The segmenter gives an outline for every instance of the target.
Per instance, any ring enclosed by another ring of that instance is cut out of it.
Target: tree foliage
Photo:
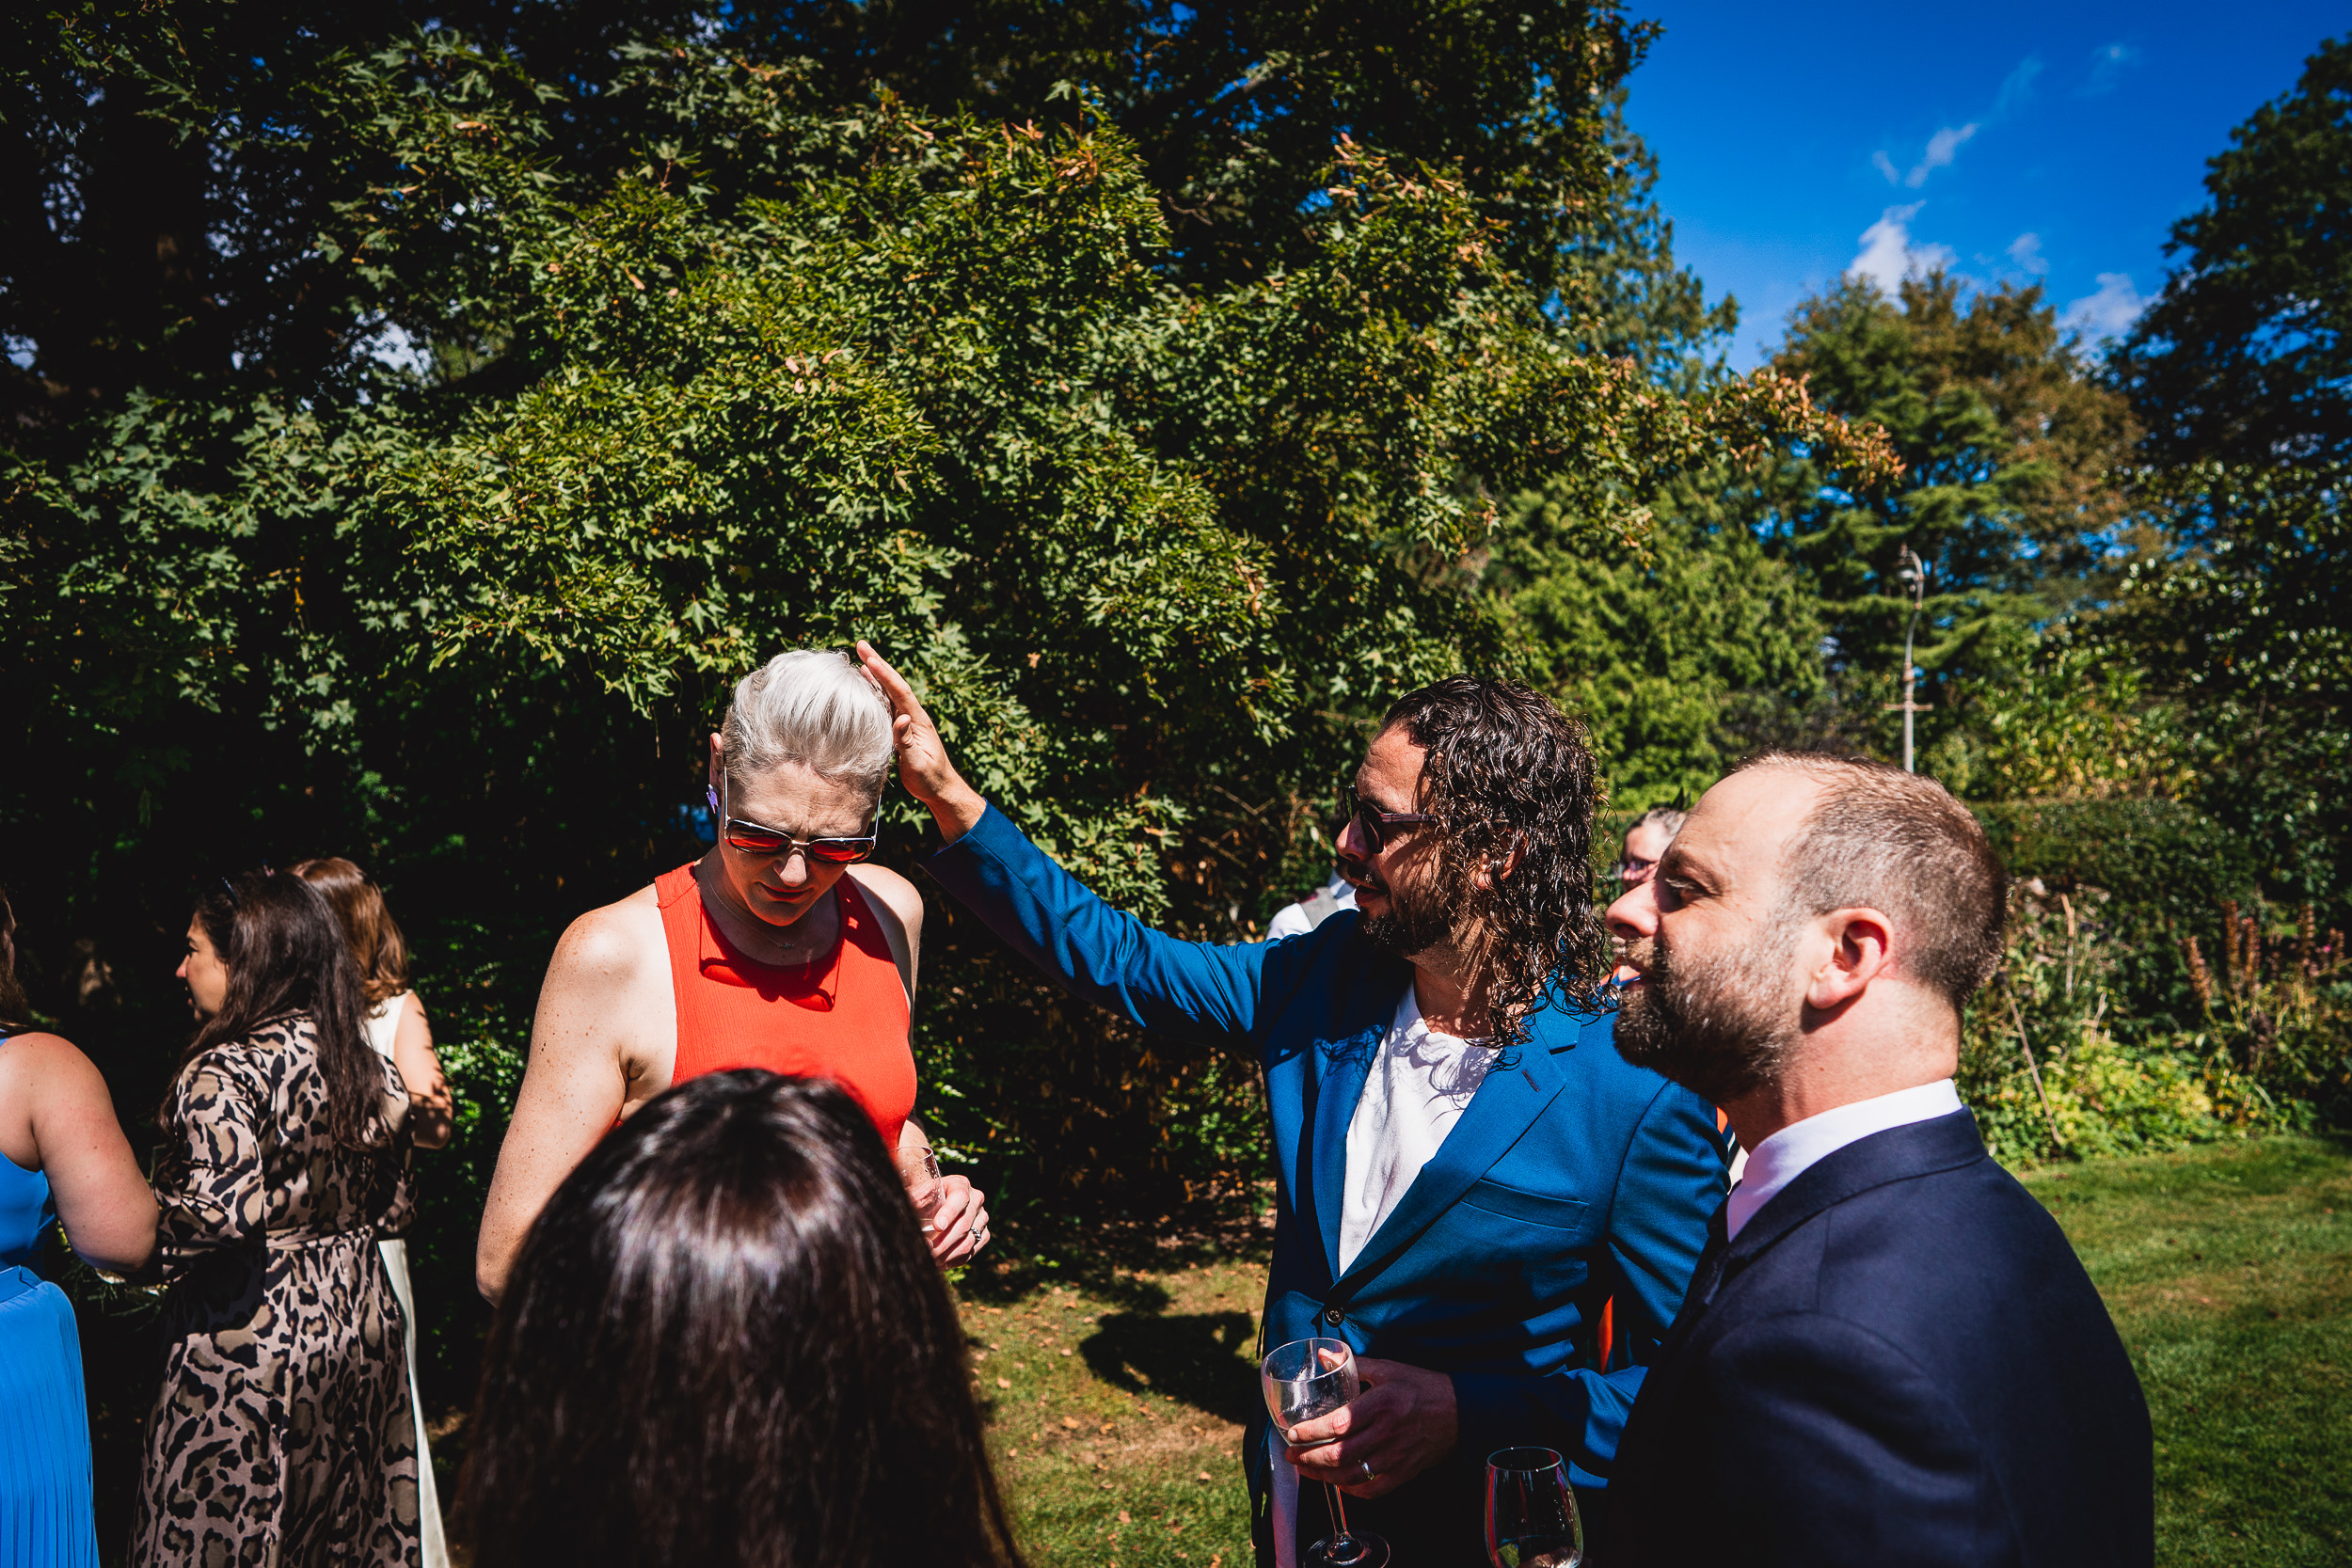
[[[2232,146],[2209,162],[2207,206],[2174,224],[2167,253],[2181,257],[2161,293],[2116,353],[2116,372],[2150,433],[2152,454],[2169,466],[2201,459],[2245,464],[2352,460],[2352,38],[2325,41],[2307,62],[2298,84],[2232,133]]]
[[[1850,280],[1797,308],[1775,368],[1805,381],[1826,408],[1884,428],[1903,467],[1900,483],[1875,493],[1838,482],[1817,459],[1803,457],[1765,479],[1743,504],[1780,557],[1798,564],[1819,592],[1837,669],[1899,673],[1910,598],[1900,575],[1906,546],[1927,562],[1931,573],[1916,656],[1935,693],[1954,676],[1992,677],[2017,668],[2032,626],[2076,606],[2124,510],[2106,476],[2128,452],[2135,433],[2121,401],[2078,359],[2037,286],[1965,292],[1959,278],[1940,273],[1904,280],[1895,300],[1864,280]]]

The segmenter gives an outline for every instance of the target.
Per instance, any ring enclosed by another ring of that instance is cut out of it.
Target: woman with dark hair
[[[116,1116],[105,1082],[87,1057],[59,1036],[28,1030],[30,1011],[14,972],[14,918],[4,892],[0,894],[0,1559],[13,1568],[97,1568],[90,1445],[77,1330],[71,1304],[56,1285],[42,1279],[31,1269],[49,1229],[61,1222],[73,1251],[97,1267],[128,1273],[143,1265],[154,1245],[155,1206]]]
[[[408,1124],[415,1148],[433,1150],[446,1147],[453,1132],[453,1102],[433,1047],[431,1030],[421,1003],[408,984],[407,944],[377,885],[355,863],[339,856],[300,861],[289,869],[322,894],[338,918],[354,958],[368,1010],[362,1027],[371,1048],[396,1067],[412,1095]],[[409,1400],[415,1428],[422,1568],[448,1568],[449,1559],[418,1381],[416,1306],[405,1239],[391,1238],[378,1243],[403,1316]]]
[[[198,903],[180,971],[200,1023],[157,1120],[166,1134],[154,1186],[161,1207],[160,1273],[169,1283],[166,1374],[149,1420],[132,1555],[137,1563],[348,1560],[415,1565],[420,1552],[415,1439],[407,1394],[402,1320],[376,1243],[404,1229],[409,1214],[409,1095],[397,1070],[366,1044],[359,980],[339,924],[324,897],[296,876],[262,871],[221,879]]]
[[[884,1147],[859,1101],[834,1083],[741,1068],[700,1076],[657,1097],[595,1148],[561,1183],[527,1232],[490,1338],[469,1441],[460,1524],[481,1568],[521,1568],[522,1564],[874,1568],[1019,1568],[1020,1560],[986,1457],[957,1314]]]

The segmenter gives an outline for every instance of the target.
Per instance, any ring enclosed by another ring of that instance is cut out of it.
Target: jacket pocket
[[[1588,1206],[1577,1199],[1526,1191],[1483,1178],[1471,1185],[1460,1200],[1464,1205],[1518,1221],[1571,1230],[1582,1229]]]

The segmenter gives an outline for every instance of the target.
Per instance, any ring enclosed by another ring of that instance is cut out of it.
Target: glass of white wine
[[[1285,1343],[1265,1355],[1261,1368],[1262,1391],[1277,1429],[1287,1444],[1299,1424],[1343,1409],[1356,1398],[1361,1387],[1352,1348],[1341,1339],[1311,1338]],[[1327,1484],[1325,1488],[1334,1525],[1334,1533],[1314,1543],[1302,1561],[1302,1568],[1386,1568],[1391,1558],[1386,1541],[1371,1532],[1351,1532],[1346,1522],[1343,1494]]]
[[[895,1164],[928,1240],[934,1231],[934,1218],[942,1197],[942,1173],[933,1150],[927,1143],[919,1146],[902,1146],[895,1152]]]
[[[1489,1455],[1486,1470],[1486,1537],[1488,1555],[1495,1568],[1578,1568],[1584,1556],[1581,1519],[1561,1454],[1546,1448],[1527,1447],[1501,1450]]]

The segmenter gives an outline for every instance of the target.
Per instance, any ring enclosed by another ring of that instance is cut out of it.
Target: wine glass
[[[1286,1441],[1300,1423],[1336,1412],[1352,1402],[1361,1388],[1353,1352],[1344,1341],[1331,1338],[1310,1338],[1285,1343],[1265,1355],[1261,1368],[1262,1391],[1278,1431]],[[1334,1533],[1314,1543],[1302,1561],[1302,1568],[1386,1568],[1391,1555],[1384,1539],[1368,1532],[1351,1532],[1346,1522],[1343,1494],[1326,1483],[1327,1499],[1334,1520]]]
[[[895,1164],[928,1239],[933,1232],[933,1219],[942,1196],[940,1167],[932,1148],[926,1145],[903,1147],[895,1151]]]
[[[1488,1456],[1486,1477],[1486,1537],[1488,1555],[1495,1568],[1577,1568],[1584,1557],[1581,1523],[1561,1454],[1549,1449],[1529,1447],[1502,1449]]]

